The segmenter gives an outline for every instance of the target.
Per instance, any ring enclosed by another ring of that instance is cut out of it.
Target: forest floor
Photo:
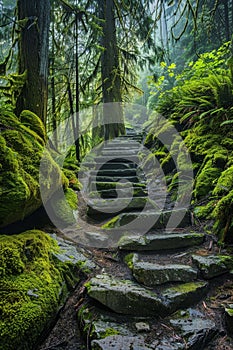
[[[55,321],[40,345],[36,350],[90,350],[88,340],[83,338],[78,326],[77,312],[80,299],[81,301],[83,290],[83,283],[86,281],[82,281],[76,287],[62,308],[59,312]],[[233,350],[233,339],[227,336],[226,332],[224,312],[224,305],[233,304],[233,284],[232,275],[224,276],[215,279],[211,284],[209,292],[207,297],[196,305],[197,309],[214,321],[220,334],[215,338],[206,346],[205,350]],[[113,275],[121,275],[127,278],[127,269],[125,265],[121,263],[122,261],[121,253],[116,250],[109,251],[105,249],[89,248],[88,251],[92,259],[101,271],[105,271]],[[85,223],[85,205],[81,199],[79,200],[80,209],[80,214]],[[69,232],[68,238],[79,246],[77,242],[77,231],[73,232]],[[86,227],[80,228],[79,235],[82,230],[88,230],[93,227],[92,223],[86,222]],[[173,331],[164,326],[164,329],[158,337],[162,337],[166,334]],[[47,231],[54,232],[54,228],[49,227]],[[212,249],[215,251],[220,249],[215,245]],[[203,246],[203,250],[208,250],[208,245]],[[96,231],[100,230],[100,225],[96,225]],[[63,238],[65,234],[61,234]]]
[[[57,316],[56,322],[50,330],[46,338],[37,350],[80,350],[89,349],[87,339],[83,339],[78,326],[77,313],[77,306],[80,299],[82,284],[77,286]],[[209,318],[215,322],[220,335],[212,341],[205,349],[208,350],[233,350],[233,339],[228,337],[225,330],[224,305],[231,304],[233,303],[233,282],[231,278],[224,277],[216,279],[216,283],[213,283],[207,297],[197,305],[197,309],[198,309]],[[94,260],[100,265],[113,273],[116,267],[116,262],[111,261],[111,256],[100,250],[96,250],[91,252],[94,254]],[[159,335],[172,331],[168,329],[164,329],[164,332]]]

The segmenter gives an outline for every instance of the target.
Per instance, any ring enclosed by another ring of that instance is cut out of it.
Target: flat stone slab
[[[133,198],[126,198],[104,199],[96,199],[88,200],[87,209],[87,213],[90,217],[99,213],[112,214],[110,213],[116,214],[117,212],[124,211],[130,211],[134,210],[143,209],[147,203],[148,208],[156,208],[157,210],[156,204],[150,200],[146,197],[137,197]]]
[[[188,210],[182,209],[173,209],[175,210],[147,211],[141,212],[123,213],[118,216],[116,220],[109,221],[108,226],[110,228],[120,228],[125,225],[130,224],[130,229],[134,230],[134,229],[138,232],[144,232],[144,227],[149,225],[150,228],[159,229],[167,228],[166,227],[172,214],[174,219],[173,220],[175,227],[182,227],[189,226],[191,222],[190,219],[190,214]],[[170,225],[173,223],[171,221]]]
[[[136,253],[132,258],[132,262],[131,267],[133,275],[138,282],[150,287],[160,285],[169,282],[187,282],[192,281],[197,278],[197,271],[192,268],[191,266],[179,264],[170,264],[162,265],[157,263],[153,263],[141,261],[139,261]]]
[[[146,197],[148,194],[148,192],[139,187],[133,188],[133,192],[131,188],[127,188],[127,187],[123,189],[117,189],[119,190],[114,189],[104,190],[97,192],[93,192],[89,193],[88,197],[91,198],[98,198],[99,196],[102,198],[123,198],[128,197],[132,195],[134,197]]]
[[[118,169],[134,169],[138,166],[136,164],[132,162],[124,163],[109,162],[102,164],[104,163],[98,163],[94,161],[92,162],[83,162],[81,165],[81,170],[85,171],[84,170],[84,169],[89,170],[94,170],[103,169],[101,170],[108,169],[113,169],[111,170]]]
[[[148,316],[154,316],[163,314],[166,314],[166,309],[157,294],[129,280],[120,280],[114,279],[107,275],[99,275],[91,279],[87,284],[86,284],[89,296],[95,299],[115,312],[122,314]]]
[[[218,276],[228,272],[233,269],[233,257],[224,255],[211,255],[205,256],[197,255],[193,255],[192,258],[193,263],[196,265],[201,272],[202,276],[206,279],[210,279]]]
[[[118,175],[112,176],[98,176],[100,175],[93,176],[91,175],[89,179],[90,184],[92,182],[118,182],[122,180],[122,176]],[[136,176],[124,176],[124,180],[132,183],[136,183],[140,182],[140,179]]]
[[[197,350],[204,349],[208,343],[217,333],[217,328],[214,322],[199,311],[194,309],[187,309],[187,310],[175,313],[174,318],[170,320],[170,324],[181,337],[181,338],[185,339],[186,344],[188,349]]]
[[[118,245],[121,250],[142,251],[156,251],[176,249],[194,246],[202,244],[204,240],[204,234],[198,233],[165,233],[163,234],[158,234],[136,235],[135,236],[127,235],[124,236],[119,240]]]
[[[98,191],[105,190],[115,190],[116,188],[119,189],[126,189],[126,191],[130,188],[128,183],[118,182],[94,182],[90,184],[90,188],[91,190],[95,190],[97,189]],[[131,183],[130,186],[134,187],[132,188],[137,188],[146,189],[146,184],[138,183]]]
[[[95,162],[105,164],[106,162],[117,163],[133,163],[133,162],[138,164],[139,162],[139,157],[134,155],[126,156],[125,157],[118,155],[120,156],[115,155],[113,156],[107,155],[105,156],[99,156],[95,157]]]
[[[115,176],[119,177],[119,176],[123,177],[132,176],[137,176],[136,169],[131,168],[133,169],[109,169],[91,170],[89,173],[90,176],[108,176],[115,177]]]
[[[193,305],[204,297],[208,291],[208,283],[206,282],[188,282],[190,283],[180,284],[169,288],[163,291],[162,295],[164,304],[168,309],[170,314],[182,307],[188,307]]]
[[[117,335],[112,335],[114,336],[109,336],[105,338],[100,340],[96,340],[92,341],[91,346],[92,350],[108,350],[112,349],[117,350],[152,350],[153,348],[147,346],[145,342],[143,337],[133,337]]]
[[[195,282],[177,285],[174,287],[165,289],[158,292],[149,290],[129,280],[121,280],[113,278],[107,275],[99,275],[92,278],[86,285],[89,296],[106,306],[113,311],[120,314],[139,316],[151,316],[155,317],[164,316],[172,313],[183,307],[188,307],[201,299],[207,290],[208,283],[204,282]]]
[[[132,155],[137,156],[139,149],[132,149],[130,146],[126,149],[121,149],[123,148],[115,149],[103,149],[101,152],[102,155],[105,156],[122,156],[127,158]]]

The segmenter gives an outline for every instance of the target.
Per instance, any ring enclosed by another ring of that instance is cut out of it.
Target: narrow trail
[[[150,168],[142,168],[146,154],[142,144],[142,134],[132,133],[103,144],[94,155],[86,158],[81,170],[81,179],[83,183],[82,197],[86,202],[86,211],[81,213],[83,222],[87,221],[86,226],[81,225],[78,229],[70,229],[64,234],[79,246],[84,246],[89,259],[95,263],[95,267],[86,278],[85,285],[81,283],[74,292],[52,332],[40,349],[72,350],[79,349],[159,350],[206,349],[233,349],[233,343],[226,338],[225,318],[223,316],[223,306],[233,302],[232,279],[230,272],[233,268],[232,259],[224,249],[219,255],[219,248],[197,227],[192,226],[189,208],[175,207],[166,191],[166,186],[163,181],[163,174]],[[59,340],[59,333],[65,335],[66,342],[55,345],[55,339]],[[70,337],[73,333],[74,339],[73,343]]]

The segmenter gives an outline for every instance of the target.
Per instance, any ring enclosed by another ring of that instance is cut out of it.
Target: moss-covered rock
[[[44,150],[46,139],[46,135],[44,126],[41,120],[33,113],[29,111],[23,111],[19,118],[10,110],[2,108],[0,112],[1,125],[0,148],[0,227],[3,227],[14,222],[22,220],[40,207],[42,203],[40,192],[39,175],[40,171],[43,184],[43,193],[47,194],[44,199],[49,199],[57,189],[62,185],[66,190],[71,183],[75,189],[80,187],[74,173],[70,170],[65,171],[69,178],[66,177],[54,160],[48,150]],[[67,195],[70,200],[71,194],[67,189]],[[42,161],[41,159],[43,152],[45,152]]]
[[[43,330],[50,322],[67,293],[68,287],[73,285],[79,281],[77,260],[61,261],[58,257],[61,250],[55,240],[48,235],[41,231],[33,230],[17,235],[6,236],[4,235],[0,236],[0,275],[1,279],[0,286],[0,350],[27,350],[34,349],[39,336]]]
[[[233,155],[232,128],[228,128],[232,118],[232,109],[229,109],[229,103],[232,99],[232,81],[229,77],[229,70],[223,69],[219,76],[213,77],[211,72],[202,79],[203,85],[201,89],[200,76],[195,77],[195,73],[191,80],[186,77],[186,70],[183,74],[186,78],[181,82],[179,77],[174,88],[163,93],[159,101],[157,111],[163,111],[170,122],[174,124],[183,138],[182,142],[175,137],[169,150],[158,141],[159,135],[171,134],[171,127],[168,122],[159,123],[155,117],[155,124],[152,123],[145,142],[158,159],[166,176],[169,180],[168,191],[171,195],[172,200],[177,200],[177,187],[184,194],[188,191],[179,179],[181,169],[185,173],[187,164],[184,153],[179,152],[183,142],[187,147],[193,163],[194,182],[193,201],[194,213],[200,219],[209,219],[214,220],[214,230],[222,240],[233,236],[232,204],[233,176]],[[172,98],[173,104],[171,109],[169,102]],[[220,97],[219,93],[222,89],[225,91]],[[229,95],[225,94],[227,86]],[[189,69],[192,77],[192,68]],[[221,106],[220,110],[215,106]],[[174,94],[178,97],[173,99]],[[166,113],[169,109],[170,115]]]

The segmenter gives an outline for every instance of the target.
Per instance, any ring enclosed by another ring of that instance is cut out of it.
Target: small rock
[[[37,289],[33,289],[32,291],[31,289],[27,291],[27,295],[31,297],[38,298],[39,298],[39,295],[33,292],[36,291],[37,291]]]
[[[148,323],[142,322],[137,322],[135,325],[137,331],[140,332],[146,332],[150,331],[150,325]]]

